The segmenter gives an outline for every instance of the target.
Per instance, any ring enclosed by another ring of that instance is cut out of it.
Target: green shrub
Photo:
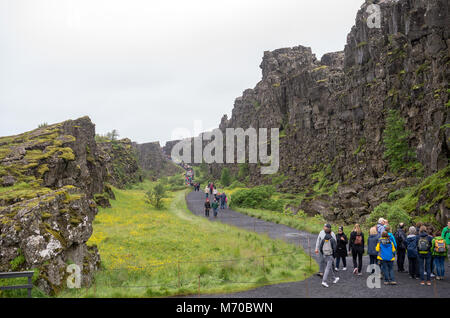
[[[412,225],[412,219],[410,215],[404,210],[400,206],[394,205],[389,204],[385,202],[383,202],[375,208],[373,212],[369,216],[366,222],[368,227],[376,225],[379,218],[383,218],[388,219],[389,223],[391,227],[391,231],[395,232],[397,228],[399,223],[404,223],[408,225]]]
[[[147,198],[146,202],[158,209],[160,209],[164,206],[162,200],[165,196],[165,190],[166,192],[164,185],[161,183],[157,183],[151,190],[147,192],[146,197]]]
[[[230,173],[228,168],[223,168],[222,171],[221,177],[220,181],[221,183],[224,187],[228,187],[231,183],[231,178]]]
[[[282,212],[284,211],[285,201],[271,198],[275,191],[275,187],[271,186],[260,186],[250,189],[245,189],[237,191],[233,194],[232,199],[230,204],[234,206],[246,208],[258,208],[262,209],[275,211]]]
[[[390,169],[394,172],[397,172],[408,167],[412,164],[416,164],[415,158],[416,154],[410,149],[408,140],[411,132],[405,129],[405,121],[397,110],[390,109],[386,121],[386,127],[383,135],[383,139],[385,150],[383,158],[388,160]]]

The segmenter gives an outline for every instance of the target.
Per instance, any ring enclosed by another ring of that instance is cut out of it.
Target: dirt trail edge
[[[370,260],[365,256],[363,260],[363,276],[357,276],[352,274],[353,265],[351,257],[347,257],[347,271],[339,271],[340,281],[336,284],[330,284],[330,288],[321,287],[321,278],[314,275],[303,281],[270,285],[246,291],[228,294],[201,295],[201,297],[228,298],[232,297],[237,298],[305,298],[309,297],[320,298],[366,298],[383,297],[406,298],[426,297],[433,298],[450,298],[450,277],[443,281],[433,281],[433,286],[420,286],[419,281],[410,279],[408,273],[398,273],[395,266],[395,276],[398,286],[384,286],[381,280],[381,288],[371,289],[367,287],[367,280],[370,274],[366,272]],[[297,245],[301,244],[305,251],[308,252],[308,237],[311,252],[315,258],[314,249],[317,235],[297,230],[284,225],[268,222],[239,213],[230,209],[220,210],[216,219],[210,214],[209,221],[216,221],[231,225],[247,230],[267,235],[272,238],[285,240],[287,242]],[[201,192],[191,192],[186,196],[187,206],[193,214],[204,217],[204,206],[205,194]]]

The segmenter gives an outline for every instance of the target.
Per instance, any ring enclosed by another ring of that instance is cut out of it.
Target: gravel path
[[[370,262],[366,255],[363,259],[363,276],[352,275],[352,258],[347,256],[347,271],[339,271],[340,281],[335,285],[329,282],[330,288],[321,287],[321,278],[314,275],[304,281],[271,285],[257,288],[251,290],[230,294],[203,295],[200,297],[229,298],[227,297],[242,298],[275,298],[279,297],[288,298],[318,297],[325,298],[331,297],[338,298],[365,297],[363,298],[390,297],[400,298],[423,297],[450,298],[450,286],[449,269],[446,263],[447,277],[444,281],[433,281],[433,286],[421,286],[419,281],[410,279],[408,273],[398,273],[395,266],[395,276],[398,286],[384,286],[382,281],[381,288],[368,289],[366,281],[369,274],[364,272]],[[281,239],[296,245],[301,244],[307,252],[310,245],[311,254],[315,257],[314,250],[317,235],[297,230],[284,225],[271,223],[236,212],[230,209],[220,210],[216,220],[211,209],[209,220],[217,221],[255,232],[266,234],[275,239]],[[192,213],[204,217],[204,206],[205,194],[201,192],[191,192],[186,197],[188,207]],[[407,260],[405,267],[407,269]]]

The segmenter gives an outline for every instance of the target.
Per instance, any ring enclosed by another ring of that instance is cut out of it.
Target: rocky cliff
[[[284,191],[305,193],[306,197],[300,208],[311,214],[321,213],[330,221],[362,222],[373,209],[388,198],[389,193],[400,188],[414,185],[422,180],[417,170],[423,170],[423,176],[427,177],[448,166],[450,144],[449,107],[449,21],[447,0],[401,0],[397,1],[380,1],[381,15],[381,28],[370,28],[367,22],[370,14],[365,11],[373,1],[365,2],[357,14],[356,23],[348,35],[344,51],[325,54],[319,61],[309,48],[301,46],[265,52],[261,65],[262,79],[254,89],[245,90],[242,96],[236,99],[231,118],[223,117],[219,128],[280,128],[280,175],[285,177],[279,188]],[[384,156],[386,149],[383,139],[389,110],[396,110],[405,123],[405,129],[409,131],[408,144],[415,153],[416,167],[400,175],[391,173],[388,161]],[[262,177],[258,166],[250,164],[250,182],[254,184],[270,183],[272,178]],[[448,204],[442,204],[432,212],[443,222],[449,215]],[[221,165],[211,165],[210,170],[216,177],[220,176]],[[450,195],[450,189],[444,195],[440,192],[441,201]],[[230,167],[236,174],[238,167],[234,165]],[[443,177],[450,180],[447,172]]]
[[[67,264],[74,263],[80,266],[82,273],[82,285],[89,285],[101,259],[95,247],[88,247],[86,243],[92,233],[92,222],[98,210],[93,199],[95,194],[103,192],[103,181],[106,177],[106,170],[102,161],[98,159],[97,146],[95,140],[95,127],[88,117],[72,120],[57,124],[43,127],[20,135],[0,138],[0,176],[2,183],[0,189],[0,271],[35,269],[39,271],[37,282],[38,287],[48,293],[55,293],[65,286]]]
[[[164,149],[161,147],[159,142],[153,142],[149,143],[140,144],[134,143],[133,146],[136,151],[139,165],[143,170],[147,171],[147,176],[153,179],[156,179],[165,176],[170,176],[182,172],[182,169],[173,163],[165,153]]]

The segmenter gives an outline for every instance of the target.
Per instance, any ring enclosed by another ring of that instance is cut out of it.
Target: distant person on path
[[[213,191],[214,197],[217,201],[218,197],[218,191],[214,186]]]
[[[417,248],[418,238],[416,229],[413,225],[409,229],[408,235],[406,241],[407,252],[409,267],[409,272],[410,278],[414,279],[418,279],[417,275],[419,271],[418,268],[418,246]]]
[[[432,255],[434,256],[434,260],[436,273],[436,280],[443,280],[445,275],[445,258],[447,257],[448,249],[446,242],[439,232],[436,232],[434,237],[432,241]]]
[[[405,224],[404,223],[400,223],[398,228],[394,236],[395,240],[397,244],[397,262],[398,272],[403,273],[405,272],[404,265],[406,254],[406,241],[407,237],[405,232],[404,229]]]
[[[206,197],[207,199],[209,195],[209,188],[207,187],[206,186],[204,190]]]
[[[226,195],[224,191],[220,196],[220,207],[221,209],[225,209],[226,203]]]
[[[218,203],[216,199],[215,198],[212,204],[213,211],[214,213],[214,217],[217,217],[219,204]]]
[[[385,285],[395,285],[397,284],[395,280],[393,266],[394,268],[395,252],[396,250],[394,245],[391,241],[387,231],[384,231],[381,237],[378,242],[376,249],[379,254],[377,258],[381,261],[382,267],[382,271],[384,275]]]
[[[444,239],[446,242],[447,247],[450,246],[450,221],[448,221],[447,225],[448,226],[444,228],[441,235]],[[447,254],[448,260],[448,266],[450,266],[450,252],[448,252],[448,256]],[[450,251],[450,249],[448,249],[449,251]]]
[[[210,193],[212,196],[214,188],[214,184],[212,182],[210,185]]]
[[[326,235],[326,231],[330,231],[331,236],[336,240],[336,236],[335,235],[331,230],[331,225],[329,224],[325,224],[323,230],[320,232],[316,241],[315,252],[317,254],[319,254],[319,271],[318,276],[323,277],[325,268],[325,262],[324,255],[319,251],[322,242]]]
[[[375,226],[370,229],[369,233],[368,242],[368,253],[370,260],[370,265],[377,264],[377,259],[378,253],[376,249],[379,240],[381,236],[378,234],[377,227]],[[372,273],[376,272],[373,268]]]
[[[208,217],[209,217],[209,213],[211,208],[211,205],[209,200],[207,197],[205,204],[205,216]]]
[[[339,277],[337,277],[333,267],[334,259],[336,255],[337,244],[331,233],[331,227],[325,229],[325,234],[324,239],[320,242],[320,252],[323,256],[326,266],[322,281],[322,286],[329,288],[328,287],[327,280],[331,270],[333,277],[333,283],[335,284],[339,281]]]
[[[362,276],[362,263],[364,251],[364,234],[361,230],[359,224],[356,224],[353,230],[350,235],[350,239],[349,250],[352,254],[353,262],[353,266],[354,268],[353,273]]]
[[[427,232],[426,227],[422,225],[420,229],[418,241],[418,255],[419,269],[419,273],[421,280],[421,285],[425,285],[424,273],[426,270],[427,278],[427,285],[431,287],[431,256],[432,238]]]
[[[337,245],[336,254],[336,266],[335,270],[338,271],[339,269],[340,261],[342,258],[343,266],[343,270],[345,271],[347,270],[346,257],[348,256],[347,249],[348,239],[346,235],[343,231],[343,227],[342,226],[338,228],[338,233],[336,236]]]

